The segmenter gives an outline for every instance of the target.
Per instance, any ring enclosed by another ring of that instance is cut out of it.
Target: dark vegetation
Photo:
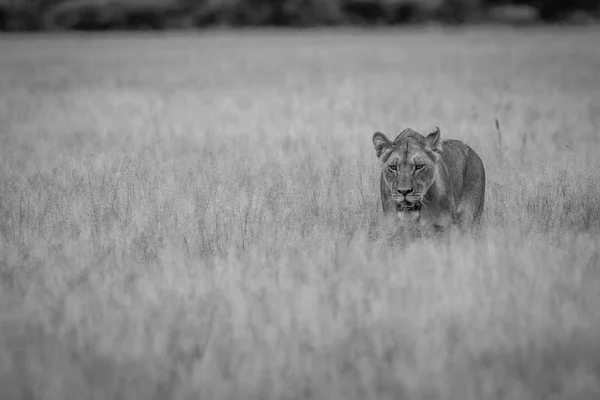
[[[600,16],[600,2],[596,0],[0,0],[0,30],[8,31],[57,30],[151,30],[197,28],[213,26],[280,26],[299,27],[337,25],[393,25],[423,23],[429,21],[451,24],[491,21],[514,22],[557,22],[572,21],[583,22],[598,21]]]

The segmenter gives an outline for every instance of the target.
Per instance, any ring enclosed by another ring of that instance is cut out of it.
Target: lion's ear
[[[431,148],[431,150],[439,154],[441,154],[442,150],[442,139],[439,127],[436,127],[436,129],[426,137],[426,141],[427,145]]]
[[[392,146],[390,141],[383,133],[379,132],[375,132],[372,138],[373,143],[377,157],[380,158],[384,150]]]

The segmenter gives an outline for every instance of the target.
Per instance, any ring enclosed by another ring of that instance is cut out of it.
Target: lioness
[[[474,150],[461,141],[449,139],[442,140],[439,128],[425,137],[409,128],[401,132],[392,142],[381,132],[374,133],[372,139],[376,154],[382,165],[380,182],[381,200],[384,213],[394,213],[402,220],[415,225],[430,227],[437,231],[444,230],[452,225],[457,225],[462,229],[478,225],[483,212],[485,192],[485,171],[482,160]]]

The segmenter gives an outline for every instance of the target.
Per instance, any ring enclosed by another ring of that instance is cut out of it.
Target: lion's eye
[[[423,168],[424,165],[422,164],[416,164],[415,166],[415,170],[419,170]]]
[[[395,165],[389,165],[389,169],[393,171],[396,171],[397,170],[397,166]]]

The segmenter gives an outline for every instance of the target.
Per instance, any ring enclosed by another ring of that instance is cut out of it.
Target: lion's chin
[[[419,211],[398,211],[397,214],[398,219],[402,221],[415,221],[419,219],[420,213]]]
[[[401,202],[396,205],[397,213],[397,217],[402,221],[417,221],[420,215],[420,210],[421,206],[420,203],[413,203],[406,201]]]

